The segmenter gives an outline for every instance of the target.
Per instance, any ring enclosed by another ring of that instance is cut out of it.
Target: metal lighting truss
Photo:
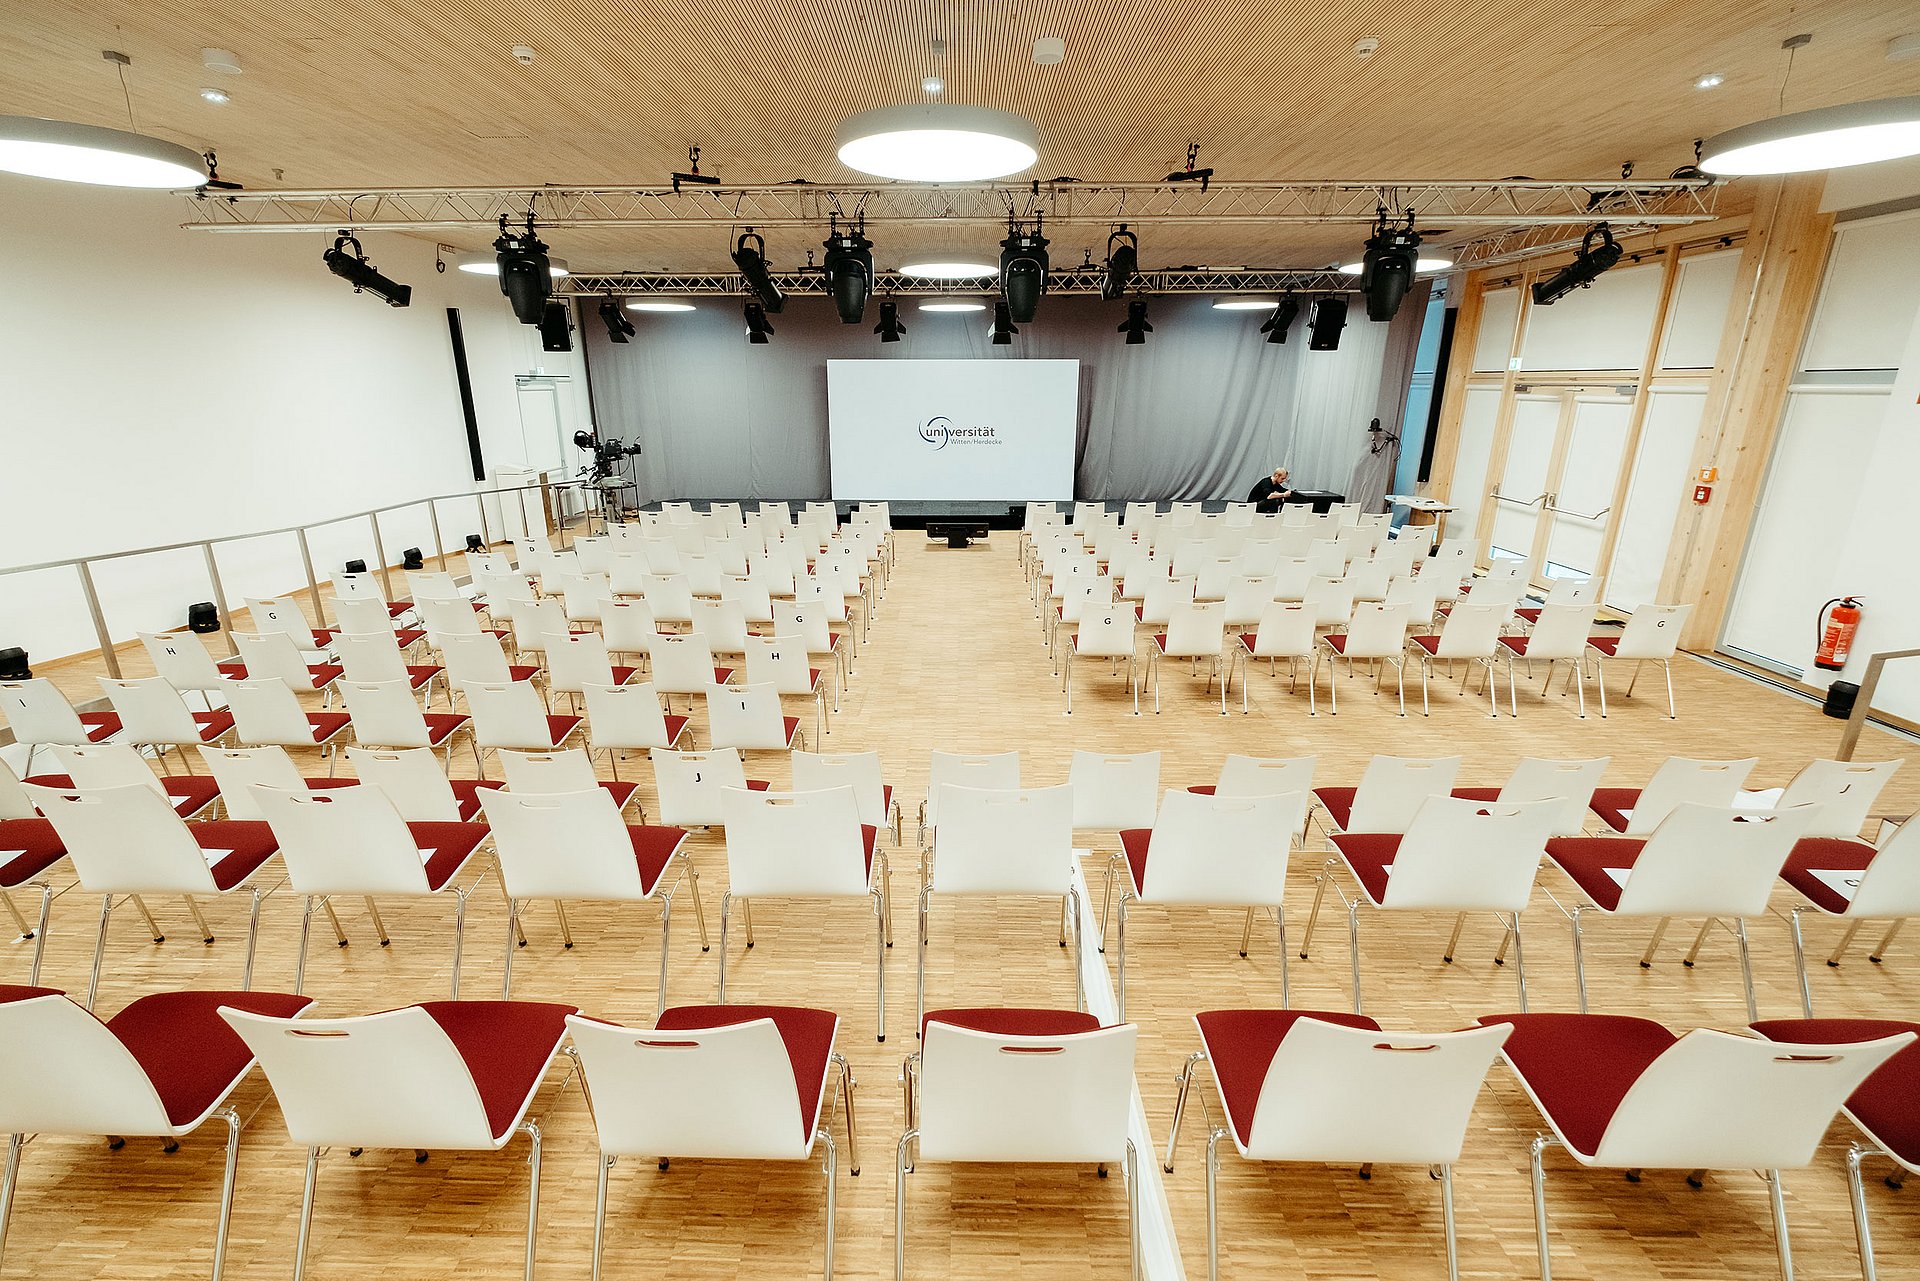
[[[1490,181],[1343,181],[1154,183],[1059,180],[1021,184],[790,183],[671,187],[561,186],[191,192],[187,228],[221,232],[335,232],[339,230],[492,230],[502,215],[516,221],[533,212],[542,228],[813,228],[830,218],[864,215],[868,223],[999,227],[1012,215],[1025,219],[1042,212],[1050,224],[1244,225],[1249,227],[1326,224],[1372,225],[1379,209],[1416,211],[1419,223],[1482,233],[1453,248],[1461,268],[1556,247],[1594,221],[1609,220],[1619,232],[1707,221],[1716,216],[1719,188],[1702,179],[1643,181],[1616,178],[1589,182],[1522,179]],[[1514,245],[1513,236],[1539,235],[1540,244]]]
[[[1284,291],[1320,293],[1356,290],[1358,276],[1327,270],[1185,268],[1137,273],[1129,288],[1156,294],[1278,293]],[[555,281],[555,296],[744,295],[752,292],[739,274],[679,274],[660,272],[577,273]],[[873,289],[879,295],[979,297],[999,291],[998,275],[956,280],[933,280],[885,271],[876,273]],[[1046,289],[1051,294],[1099,295],[1106,270],[1098,264],[1050,269]],[[792,295],[820,295],[828,292],[822,270],[771,273],[782,292]]]

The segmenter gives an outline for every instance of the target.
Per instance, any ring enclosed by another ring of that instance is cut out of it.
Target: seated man
[[[1256,511],[1263,513],[1274,513],[1280,510],[1285,500],[1291,497],[1293,492],[1287,485],[1289,473],[1285,467],[1277,467],[1271,476],[1258,481],[1248,495],[1247,501],[1256,504]]]

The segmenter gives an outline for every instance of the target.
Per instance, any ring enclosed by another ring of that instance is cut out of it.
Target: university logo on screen
[[[947,416],[935,416],[918,425],[918,437],[936,452],[945,449],[949,444],[970,445],[998,445],[1002,443],[996,428],[989,426],[957,426]]]

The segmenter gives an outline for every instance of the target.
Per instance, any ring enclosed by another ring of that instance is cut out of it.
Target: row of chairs
[[[601,1276],[610,1174],[621,1156],[647,1159],[806,1160],[825,1150],[824,1274],[834,1273],[838,1150],[830,1131],[834,1112],[843,1113],[851,1173],[860,1173],[851,1068],[836,1047],[839,1019],[832,1011],[790,1006],[691,1006],[662,1011],[650,1029],[605,1022],[563,1002],[436,1002],[356,1017],[312,1018],[309,998],[285,993],[176,992],[148,995],[103,1024],[54,988],[0,987],[0,1019],[10,1051],[0,1055],[0,1123],[11,1135],[0,1201],[0,1251],[26,1134],[157,1136],[172,1144],[215,1117],[227,1124],[227,1157],[212,1271],[222,1273],[242,1118],[227,1100],[257,1061],[274,1092],[291,1141],[308,1149],[294,1260],[295,1278],[305,1275],[320,1155],[331,1147],[498,1152],[520,1134],[531,1144],[525,1276],[534,1277],[543,1133],[530,1113],[551,1061],[564,1051],[581,1069],[598,1151],[592,1276]],[[1847,1154],[1862,1269],[1875,1275],[1860,1165],[1873,1156],[1919,1172],[1920,1024],[1895,1020],[1758,1021],[1739,1035],[1700,1027],[1679,1035],[1650,1019],[1594,1014],[1498,1014],[1456,1032],[1390,1031],[1369,1018],[1317,1010],[1217,1009],[1195,1015],[1200,1045],[1181,1071],[1163,1168],[1171,1174],[1192,1081],[1208,1065],[1223,1121],[1208,1120],[1205,1171],[1209,1276],[1219,1277],[1217,1165],[1223,1139],[1248,1160],[1343,1164],[1429,1165],[1440,1181],[1448,1277],[1459,1277],[1452,1172],[1464,1149],[1474,1103],[1498,1055],[1519,1078],[1550,1130],[1528,1148],[1541,1274],[1551,1277],[1543,1156],[1556,1145],[1589,1169],[1683,1169],[1696,1187],[1712,1169],[1760,1169],[1768,1183],[1782,1275],[1794,1275],[1781,1171],[1810,1165],[1827,1128],[1842,1111],[1865,1139]],[[906,1178],[925,1162],[1125,1163],[1133,1275],[1141,1272],[1140,1182],[1130,1124],[1138,1029],[1059,1009],[936,1010],[923,1019],[921,1047],[904,1062],[906,1119],[895,1148],[895,1278],[906,1277]]]

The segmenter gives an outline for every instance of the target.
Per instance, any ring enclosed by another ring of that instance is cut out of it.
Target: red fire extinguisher
[[[1857,598],[1847,597],[1827,601],[1817,615],[1818,646],[1814,663],[1819,668],[1838,671],[1845,667],[1861,619],[1863,602]]]

